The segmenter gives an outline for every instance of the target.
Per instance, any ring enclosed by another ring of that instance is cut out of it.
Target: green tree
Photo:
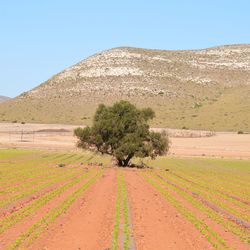
[[[106,106],[102,103],[97,109],[94,118],[92,127],[78,128],[74,131],[75,136],[77,136],[78,140],[77,146],[81,148],[88,149],[94,151],[98,151],[104,154],[108,154],[115,157],[119,166],[127,166],[133,157],[140,157],[138,158],[150,157],[153,159],[158,155],[163,155],[169,150],[169,141],[166,135],[167,134],[150,131],[148,123],[149,120],[154,118],[155,114],[151,108],[145,108],[140,110],[127,101],[120,101],[111,106]]]

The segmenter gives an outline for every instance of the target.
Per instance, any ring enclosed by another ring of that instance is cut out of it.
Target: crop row
[[[222,191],[226,192],[247,198],[247,196],[249,193],[249,187],[245,184],[249,182],[249,167],[247,168],[247,162],[231,161],[238,167],[236,168],[231,164],[233,163],[223,160],[210,160],[188,159],[190,160],[174,159],[167,160],[162,158],[158,165],[163,168],[168,168],[175,173],[179,175],[185,175],[185,177],[190,178],[197,181],[201,181],[205,184],[221,190]]]
[[[46,204],[54,198],[58,196],[64,192],[66,190],[87,178],[89,176],[94,172],[95,174],[96,170],[93,169],[93,170],[78,177],[71,179],[70,179],[63,185],[47,193],[46,194],[30,203],[26,206],[6,217],[1,221],[0,222],[1,226],[0,230],[0,234],[7,230],[9,228],[17,223],[26,217],[33,213]]]
[[[131,233],[130,223],[129,218],[129,210],[126,185],[124,174],[123,170],[119,170],[117,181],[118,188],[117,191],[117,196],[115,210],[115,224],[114,226],[113,233],[112,250],[116,250],[119,248],[119,232],[121,227],[122,229],[122,235],[120,238],[122,241],[123,249],[126,250],[130,249],[131,241],[130,237]]]
[[[150,173],[150,177],[153,178],[159,183],[173,196],[178,196],[186,200],[187,202],[200,211],[200,213],[205,215],[209,218],[217,223],[222,225],[225,229],[231,232],[237,236],[243,241],[247,242],[248,238],[248,235],[246,230],[240,225],[239,225],[233,221],[229,220],[222,215],[224,214],[219,213],[218,210],[214,209],[212,206],[208,206],[209,203],[204,202],[195,195],[188,193],[180,187],[169,182],[160,177]]]
[[[19,236],[11,245],[6,248],[9,249],[15,249],[22,245],[26,248],[27,248],[32,244],[34,240],[38,238],[45,229],[53,222],[72,205],[90,185],[94,183],[96,179],[100,177],[103,173],[103,170],[100,170],[90,179],[80,187],[72,193],[65,198],[62,202],[52,209],[41,219],[34,224],[24,233]]]
[[[194,182],[191,183],[179,178],[170,172],[166,173],[161,171],[160,175],[168,179],[169,183],[174,183],[174,185],[178,186],[190,193],[197,196],[201,196],[205,199],[212,203],[229,212],[234,215],[246,220],[250,219],[249,217],[243,209],[243,211],[239,208],[243,207],[247,210],[247,205],[243,204],[239,204],[239,202],[231,199],[229,197],[225,197],[225,195],[223,195],[215,190],[210,190],[212,189],[203,186],[194,184]],[[225,200],[229,201],[226,204]],[[233,208],[232,204],[236,205]]]
[[[173,194],[168,191],[165,187],[164,183],[159,179],[156,178],[150,174],[148,174],[144,172],[142,175],[148,183],[149,183],[161,193],[166,200],[176,208],[178,212],[179,212],[196,227],[205,238],[217,249],[231,249],[231,247],[227,245],[222,237],[215,231],[210,227],[201,219],[196,216],[188,209],[183,206],[182,202],[175,198]]]
[[[159,178],[162,183],[167,187],[171,189],[176,193],[183,197],[193,205],[197,207],[208,215],[209,217],[217,222],[223,226],[229,231],[230,231],[240,237],[243,241],[247,241],[246,231],[245,229],[249,227],[248,221],[244,221],[244,220],[229,213],[225,210],[215,204],[210,202],[210,201],[205,199],[197,193],[184,188],[172,182],[160,175],[159,175],[155,178]]]
[[[10,159],[14,157],[15,158],[23,157],[27,155],[30,155],[31,153],[32,152],[28,150],[24,150],[18,149],[20,150],[12,149],[1,149],[0,153],[1,157],[1,160],[6,159]]]
[[[0,207],[3,207],[7,205],[16,200],[21,199],[34,193],[40,189],[54,184],[53,180],[59,177],[56,176],[62,177],[68,172],[75,173],[80,169],[76,169],[80,166],[70,167],[61,169],[56,167],[55,165],[50,167],[44,163],[49,163],[51,166],[51,159],[57,158],[59,162],[61,158],[68,161],[73,159],[78,161],[83,159],[86,163],[90,157],[89,154],[74,154],[64,153],[54,154],[48,153],[45,155],[40,152],[35,160],[26,161],[21,163],[17,160],[18,161],[11,161],[7,163],[0,163],[1,177],[0,175],[1,186],[0,193],[2,196],[0,203]],[[100,157],[99,155],[91,155],[93,159]],[[104,158],[103,161],[106,161],[110,159]],[[31,157],[28,153],[29,158],[25,160],[27,160]],[[10,170],[6,170],[9,166]],[[51,180],[53,182],[48,182]]]
[[[0,164],[0,170],[2,174],[1,179],[1,184],[12,184],[27,177],[31,177],[34,175],[38,175],[39,173],[43,173],[45,169],[49,171],[51,170],[48,166],[49,164],[42,161],[37,162],[29,161],[31,162],[23,163],[16,162],[14,163],[10,163],[10,169],[7,169],[8,165],[6,164]]]
[[[233,196],[227,189],[227,192],[225,192],[220,189],[220,185],[217,185],[217,187],[213,186],[215,185],[210,185],[210,183],[202,181],[202,179],[195,179],[191,177],[193,176],[183,176],[183,172],[182,174],[177,174],[171,171],[169,174],[174,176],[178,178],[180,181],[191,184],[191,185],[196,186],[204,190],[206,190],[217,195],[221,196],[221,198],[228,201],[237,206],[242,208],[243,209],[248,210],[250,203],[250,202],[244,200],[236,196]]]
[[[51,179],[49,178],[47,179],[49,180],[44,183],[41,183],[41,185],[35,186],[31,188],[27,189],[26,188],[23,192],[15,194],[12,196],[6,199],[0,201],[0,207],[3,207],[8,205],[18,200],[31,195],[46,188],[55,184],[66,179],[67,178],[71,178],[75,176],[76,174],[74,170],[74,172],[70,171],[71,172],[63,172],[57,175],[51,177]]]
[[[7,194],[11,195],[15,194],[20,191],[21,191],[26,188],[33,187],[42,183],[49,179],[51,179],[61,174],[59,169],[55,167],[52,168],[44,167],[43,170],[42,170],[37,173],[35,173],[32,175],[27,174],[27,176],[25,176],[25,182],[20,180],[14,183],[12,181],[12,184],[6,185],[3,188],[0,192],[0,194]],[[68,168],[63,171],[65,172],[76,172],[76,170],[68,169]]]
[[[229,193],[242,198],[243,199],[247,199],[247,194],[250,192],[246,189],[248,189],[246,185],[247,181],[243,181],[240,185],[240,183],[235,183],[233,180],[234,177],[230,175],[226,174],[223,178],[219,176],[215,176],[205,172],[198,175],[197,173],[193,174],[190,172],[183,170],[180,171],[174,170],[174,173],[181,175],[185,175],[187,178],[191,178],[195,181],[199,182],[207,187],[208,185],[213,188],[219,190],[224,193]]]
[[[45,159],[50,162],[57,163],[64,163],[71,164],[79,162],[83,162],[87,164],[87,163],[92,162],[101,162],[105,164],[106,164],[111,161],[109,156],[104,156],[97,153],[82,152],[84,153],[82,154],[74,154],[76,153],[71,154],[67,153],[63,153],[48,155],[47,156]]]

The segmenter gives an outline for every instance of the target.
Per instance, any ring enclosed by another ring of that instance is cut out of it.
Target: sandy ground
[[[171,154],[182,156],[202,156],[223,157],[242,158],[250,159],[250,134],[239,135],[235,133],[224,133],[216,133],[213,137],[190,138],[171,138],[172,143],[170,151]]]
[[[250,134],[246,134],[240,135],[236,133],[224,132],[218,132],[187,130],[165,129],[170,136],[171,144],[170,154],[180,156],[203,156],[216,157],[241,158],[250,159]],[[73,135],[73,130],[78,126],[58,124],[28,124],[6,123],[0,123],[0,148],[30,148],[56,150],[77,150],[75,145],[76,143],[76,139]],[[159,131],[163,129],[155,129]]]

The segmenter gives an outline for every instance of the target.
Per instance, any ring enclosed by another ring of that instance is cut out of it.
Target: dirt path
[[[34,250],[38,249],[55,250],[53,249],[68,250],[68,249],[75,250],[90,250],[99,249],[101,250],[110,248],[112,243],[112,232],[114,224],[114,217],[117,183],[117,169],[106,169],[102,177],[97,180],[89,189],[85,191],[81,198],[76,201],[71,207],[50,226],[46,232],[42,234],[40,238],[34,242],[30,249]]]
[[[146,182],[141,176],[139,176],[137,171],[127,170],[126,173],[126,178],[128,193],[128,197],[131,210],[133,227],[134,236],[136,247],[136,249],[143,250],[150,250],[155,249],[159,250],[174,249],[212,249],[211,245],[207,242],[195,228],[195,227],[176,211],[176,209],[169,204],[167,202],[162,196],[149,185]]]

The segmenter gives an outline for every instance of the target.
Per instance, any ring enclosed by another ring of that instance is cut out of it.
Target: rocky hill
[[[167,127],[221,130],[250,130],[250,45],[230,45],[198,50],[166,51],[123,47],[111,49],[94,55],[57,74],[31,91],[27,92],[12,100],[0,105],[0,120],[14,120],[30,122],[90,124],[96,106],[100,103],[110,104],[117,100],[128,99],[141,107],[150,105],[156,112],[157,116],[152,125],[159,127]]]

